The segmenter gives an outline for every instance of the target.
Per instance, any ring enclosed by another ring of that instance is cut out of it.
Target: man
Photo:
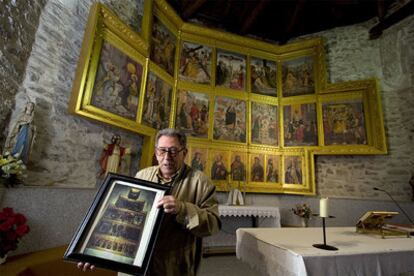
[[[217,201],[215,197],[215,187],[204,173],[193,169],[183,162],[187,153],[185,134],[173,129],[163,129],[156,135],[155,152],[158,165],[141,170],[136,174],[136,178],[171,185],[172,189],[171,195],[165,196],[158,202],[158,207],[162,207],[166,213],[152,257],[149,269],[149,275],[170,276],[195,275],[201,258],[201,238],[216,233],[220,230],[221,224],[219,217]],[[78,267],[85,271],[89,268],[94,268],[88,264],[78,263]]]

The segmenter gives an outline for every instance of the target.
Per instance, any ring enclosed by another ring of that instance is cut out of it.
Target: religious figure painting
[[[258,58],[251,58],[250,64],[251,72],[251,88],[253,93],[257,93],[259,94],[273,96],[277,96],[277,62]]]
[[[142,120],[143,124],[147,125],[154,128],[159,129],[167,128],[169,124],[170,113],[171,109],[172,87],[169,83],[160,78],[152,72],[149,72],[148,76],[144,102]]]
[[[303,184],[302,160],[302,156],[284,156],[284,183],[287,184]]]
[[[264,177],[264,154],[251,154],[250,157],[250,165],[251,163],[250,172],[250,181],[255,182],[264,182],[265,178]]]
[[[231,163],[230,167],[231,179],[234,181],[246,181],[246,163],[247,165],[246,159],[246,155],[245,153],[237,152],[232,152],[231,155]]]
[[[191,148],[191,162],[190,164],[193,169],[196,169],[201,171],[206,172],[207,168],[206,169],[208,157],[208,151],[206,148],[192,147]]]
[[[212,150],[211,153],[211,161],[212,159],[211,167],[210,171],[212,180],[226,180],[227,178],[228,173],[230,172],[228,162],[229,161],[228,152],[224,151]]]
[[[137,115],[138,106],[143,70],[143,66],[139,63],[109,43],[104,40],[102,48],[93,89],[91,103],[95,106],[111,113],[130,119],[135,120]]]
[[[279,183],[279,174],[280,156],[278,155],[267,155],[266,158],[266,182],[277,183]]]
[[[314,61],[313,57],[304,57],[295,59],[291,60],[282,62],[282,93],[284,97],[300,95],[313,94],[315,90],[314,69]]]
[[[207,94],[188,91],[184,90],[180,90],[178,94],[177,101],[176,123],[176,127],[184,132],[189,135],[196,137],[203,138],[207,138],[208,134],[209,118],[209,97]]]
[[[251,107],[251,139],[252,143],[269,145],[276,146],[278,145],[278,110],[277,106],[272,105],[263,103],[252,102]]]
[[[363,104],[361,100],[346,100],[348,101],[322,103],[323,124],[324,134],[324,141],[325,145],[367,145],[367,137],[365,125],[364,112]]]
[[[154,20],[152,28],[152,41],[151,45],[150,59],[166,71],[172,76],[174,76],[174,64],[175,54],[177,39],[175,35],[155,16],[153,18]]]
[[[239,90],[245,90],[246,70],[246,56],[234,53],[233,53],[218,49],[217,51],[216,82],[216,86],[219,86]]]
[[[211,79],[211,75],[212,49],[206,46],[194,43],[184,42],[182,48],[180,57],[179,76],[181,80],[189,81],[202,84],[210,84]]]
[[[225,140],[239,142],[246,142],[246,102],[242,100],[226,97],[220,96],[215,97],[214,116],[213,138],[219,140]]]
[[[318,144],[317,130],[316,115],[316,108],[314,103],[307,104],[296,104],[288,105],[284,106],[283,118],[284,124],[284,146],[314,146]]]

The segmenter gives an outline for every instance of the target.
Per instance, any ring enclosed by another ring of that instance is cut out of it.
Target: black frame
[[[157,201],[163,196],[170,194],[170,186],[121,175],[109,173],[97,193],[86,215],[73,238],[64,256],[65,260],[77,262],[87,262],[103,268],[135,275],[145,275],[148,267],[164,215],[163,208],[156,208]]]

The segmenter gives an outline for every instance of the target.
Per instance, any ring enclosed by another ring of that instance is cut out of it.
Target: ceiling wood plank
[[[206,0],[195,0],[197,1],[192,1],[192,4],[187,6],[188,7],[184,10],[183,11],[182,15],[183,19],[187,19],[191,17],[198,11],[202,8],[202,6],[208,1]]]
[[[244,22],[241,29],[241,34],[245,34],[249,32],[252,26],[256,21],[256,20],[260,18],[260,14],[262,11],[266,6],[268,2],[267,0],[263,0],[258,3],[248,17],[244,19]]]

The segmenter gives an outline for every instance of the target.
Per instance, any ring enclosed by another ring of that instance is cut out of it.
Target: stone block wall
[[[0,151],[5,140],[5,131],[12,111],[15,105],[15,97],[25,74],[27,61],[30,55],[36,32],[41,12],[45,4],[46,0],[21,1],[11,0],[5,0],[0,2],[0,104]]]

